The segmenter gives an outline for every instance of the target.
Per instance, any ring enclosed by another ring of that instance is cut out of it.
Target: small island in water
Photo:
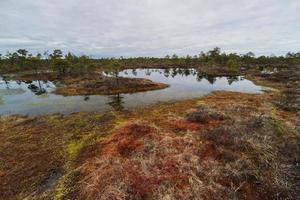
[[[111,95],[121,93],[130,93],[146,91],[161,89],[168,87],[167,84],[160,83],[156,83],[150,80],[142,78],[128,78],[116,76],[109,76],[102,73],[91,72],[82,74],[70,74],[63,76],[56,73],[51,73],[46,73],[30,74],[20,75],[12,78],[14,79],[24,81],[33,81],[37,80],[46,81],[51,81],[56,83],[56,89],[54,93],[66,96],[85,95]]]

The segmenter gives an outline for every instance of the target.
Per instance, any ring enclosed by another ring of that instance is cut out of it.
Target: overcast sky
[[[251,51],[258,55],[264,54],[269,55],[273,53],[277,55],[284,54],[289,51],[300,52],[300,0],[172,0],[0,0],[0,52],[13,51],[19,48],[24,48],[36,52],[41,52],[57,48],[80,54],[84,53],[88,55],[100,57],[105,56],[162,56],[175,53],[179,55],[197,54],[201,51],[206,51],[216,46],[227,52],[243,53]]]

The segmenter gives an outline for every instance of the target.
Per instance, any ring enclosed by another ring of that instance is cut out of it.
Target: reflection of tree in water
[[[132,74],[135,76],[137,76],[137,72],[136,69],[132,69]]]
[[[28,89],[36,95],[41,95],[47,92],[46,91],[43,87],[42,89],[42,86],[39,80],[38,81],[38,86],[37,86],[31,82],[28,86]]]
[[[124,108],[123,103],[124,105],[123,98],[125,98],[121,96],[120,93],[118,93],[114,95],[111,95],[107,98],[109,98],[108,106],[109,105],[116,111],[122,111]]]
[[[169,77],[170,73],[170,70],[169,69],[165,69],[164,71],[164,75],[165,77]]]
[[[163,73],[165,77],[167,77],[171,76],[173,78],[177,76],[178,75],[186,76],[187,77],[191,75],[195,76],[197,73],[197,71],[192,69],[188,69],[174,68],[167,68],[163,70],[160,70],[159,73],[161,74]]]
[[[201,80],[206,79],[210,84],[214,84],[216,82],[217,78],[216,76],[213,76],[199,73],[197,75],[197,79],[196,77],[197,81],[201,82],[199,81],[203,81]]]
[[[198,82],[201,82],[204,77],[203,76],[201,73],[198,73],[196,79]]]
[[[216,81],[218,79],[214,76],[212,76],[206,75],[205,77],[209,83],[213,85]]]
[[[177,71],[178,74],[182,75],[183,73],[183,71],[180,67]]]
[[[9,81],[5,78],[7,77],[2,77],[3,80],[6,86],[6,89],[9,89],[10,88],[9,83]]]
[[[33,83],[31,82],[33,81],[24,81],[24,83],[29,84]]]
[[[104,75],[109,76],[109,71],[104,71],[104,73],[103,71]]]
[[[196,76],[198,72],[196,71],[198,70],[192,69],[192,72],[191,72],[193,76]]]
[[[173,68],[172,71],[171,76],[174,78],[178,73],[176,68]]]
[[[43,84],[48,88],[51,88],[50,84],[52,83],[46,80],[43,80]]]
[[[239,81],[239,77],[237,76],[228,76],[227,79],[229,85],[230,85],[234,82],[235,82]]]
[[[149,76],[151,75],[151,70],[147,69],[145,73],[148,77]]]
[[[190,75],[191,74],[190,69],[185,69],[183,73],[186,77]]]
[[[91,98],[89,96],[84,96],[84,101],[87,101]]]

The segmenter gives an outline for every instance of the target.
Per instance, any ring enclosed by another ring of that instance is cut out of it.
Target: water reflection
[[[132,75],[137,76],[137,74],[136,69],[133,69],[132,71]],[[125,72],[127,71],[126,69]]]
[[[145,75],[150,77],[152,72],[162,74],[167,78],[169,77],[176,78],[176,76],[189,77],[195,77],[196,75],[196,79],[199,83],[200,82],[204,80],[209,81],[207,82],[213,85],[216,82],[218,78],[222,78],[222,76],[218,77],[219,76],[214,76],[201,73],[199,73],[196,69],[190,68],[192,69],[171,68],[173,69],[165,69],[161,70],[153,69],[146,69],[145,71]],[[237,76],[229,76],[224,78],[228,79],[227,80],[229,85],[230,85],[234,82],[239,82],[237,81],[243,80],[243,77]],[[122,72],[121,71],[121,75],[130,76],[130,71],[133,76],[137,76],[137,70],[135,69],[131,70],[126,70]]]
[[[164,75],[165,77],[169,77],[170,71],[169,69],[165,69],[164,71]]]
[[[1,83],[4,83],[6,85],[6,89],[9,89],[9,81],[5,78],[7,77],[2,77],[2,79]],[[0,78],[0,80],[1,80],[1,79]]]
[[[150,76],[151,75],[151,71],[153,70],[147,69],[145,73],[146,75]]]
[[[0,77],[0,114],[25,114],[32,115],[58,113],[66,114],[81,111],[103,111],[114,110],[119,111],[124,109],[133,108],[137,106],[145,106],[159,102],[164,101],[188,99],[205,95],[213,91],[222,90],[243,92],[256,93],[261,92],[262,88],[256,85],[240,76],[222,77],[209,76],[205,74],[198,73],[196,69],[188,69],[175,68],[171,69],[143,69],[125,70],[119,73],[119,76],[129,77],[144,78],[149,79],[155,82],[165,83],[171,86],[165,89],[129,94],[102,95],[80,96],[64,96],[53,94],[57,84],[50,81],[11,81],[4,77]]]
[[[124,108],[124,103],[122,95],[119,93],[118,93],[114,95],[111,95],[107,98],[109,99],[107,104],[115,111],[122,111]]]
[[[41,81],[39,80],[37,81],[38,85],[37,87],[34,83],[31,82],[28,86],[28,89],[33,93],[38,96],[46,93],[47,92],[46,89],[43,88],[41,84]]]
[[[89,96],[84,96],[84,101],[87,101],[91,98]]]
[[[229,85],[230,85],[234,82],[236,82],[240,80],[238,76],[228,76],[227,79]]]

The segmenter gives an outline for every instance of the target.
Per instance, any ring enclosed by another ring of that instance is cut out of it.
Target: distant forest
[[[121,68],[165,68],[180,67],[185,68],[187,67],[225,69],[232,71],[255,69],[263,69],[268,68],[272,69],[277,68],[291,68],[300,66],[300,52],[294,53],[289,52],[284,56],[255,56],[255,54],[251,52],[244,54],[229,53],[229,54],[222,52],[220,48],[217,47],[207,52],[201,52],[197,55],[192,56],[188,55],[182,57],[175,54],[171,55],[167,55],[163,58],[149,57],[140,57],[126,58],[122,57],[116,58],[103,58],[95,59],[85,55],[77,56],[71,52],[65,53],[57,48],[50,53],[48,51],[34,55],[25,49],[20,49],[15,52],[9,52],[4,55],[0,55],[0,72],[4,73],[31,70],[54,70],[63,73],[67,73],[87,71],[92,71],[96,69],[103,69],[110,68],[114,66],[121,66]]]

